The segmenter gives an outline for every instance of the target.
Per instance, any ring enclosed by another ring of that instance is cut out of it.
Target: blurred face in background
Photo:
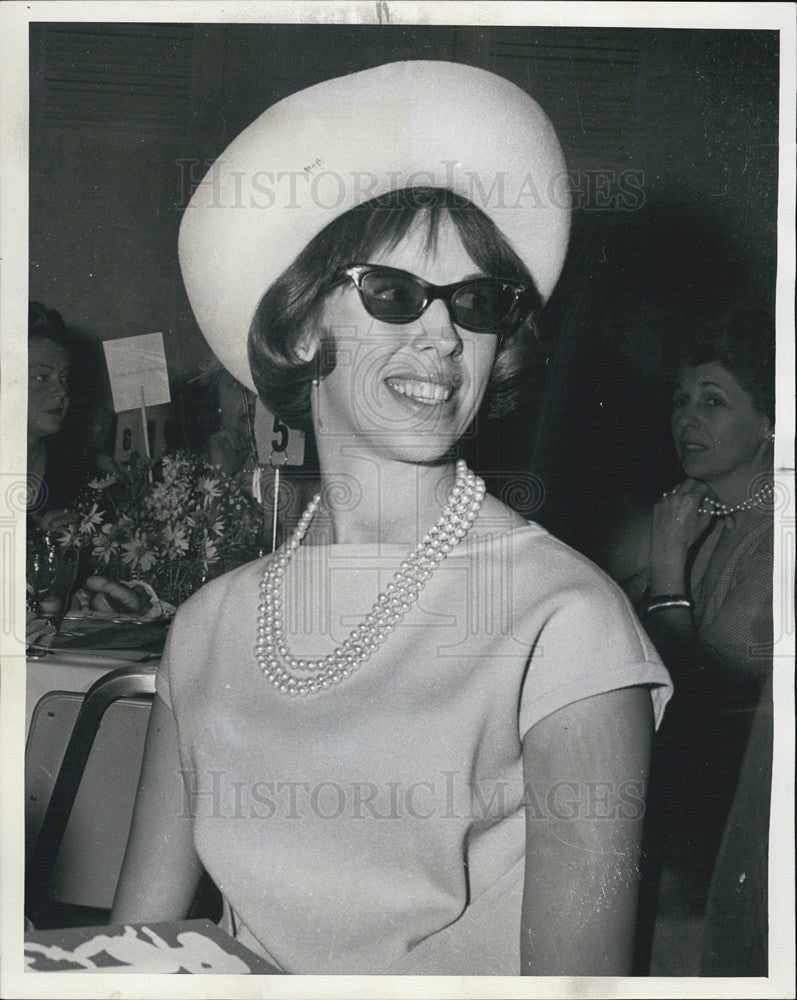
[[[37,337],[28,340],[28,439],[30,443],[59,431],[69,404],[68,382],[69,372],[69,357],[65,348],[60,343]]]
[[[734,375],[719,362],[710,362],[696,367],[683,369],[677,379],[673,395],[672,430],[678,456],[688,477],[713,484],[730,477],[753,476],[763,469],[762,459],[770,443],[771,424],[768,417],[759,411],[752,396],[740,384]]]
[[[248,441],[250,421],[250,404],[254,405],[254,397],[252,393],[230,378],[221,380],[218,389],[220,429],[234,432],[244,441]]]

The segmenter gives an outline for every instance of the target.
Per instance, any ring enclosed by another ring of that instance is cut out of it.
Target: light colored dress
[[[565,804],[549,789],[524,789],[521,738],[536,722],[576,700],[628,686],[649,684],[657,723],[671,692],[670,679],[621,590],[585,559],[535,525],[509,529],[481,523],[436,571],[402,624],[355,674],[327,691],[299,699],[280,694],[260,673],[253,653],[262,560],[212,581],[178,610],[157,679],[158,692],[176,714],[182,764],[193,792],[196,848],[225,899],[224,926],[248,946],[290,974],[519,974],[526,801],[541,818]],[[304,545],[287,567],[285,613],[290,646],[297,657],[327,654],[357,625],[407,552],[395,545]],[[628,809],[642,808],[634,790],[625,789]]]

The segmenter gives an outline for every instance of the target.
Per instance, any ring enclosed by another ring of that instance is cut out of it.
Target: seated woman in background
[[[28,324],[27,507],[27,580],[29,597],[27,642],[34,642],[49,628],[49,620],[58,618],[65,609],[68,597],[76,582],[78,565],[58,554],[51,538],[73,517],[71,509],[87,480],[98,473],[98,467],[87,457],[89,429],[77,421],[77,433],[65,439],[63,427],[70,403],[70,382],[76,372],[73,361],[87,369],[78,373],[87,383],[97,375],[58,312],[37,302],[30,302]],[[90,577],[81,583],[91,593],[112,585],[127,610],[141,610],[142,599],[121,584],[105,581],[100,577]],[[82,432],[84,441],[77,439]]]
[[[671,425],[676,451],[687,478],[662,496],[649,514],[626,526],[614,542],[605,568],[620,582],[639,607],[647,629],[672,672],[677,690],[661,733],[652,788],[658,781],[658,798],[650,805],[664,843],[664,862],[690,870],[703,897],[733,797],[751,723],[772,665],[772,584],[773,560],[774,322],[766,312],[738,308],[701,325],[687,341],[673,388]]]
[[[69,406],[69,382],[71,366],[70,337],[60,313],[33,301],[29,305],[28,348],[27,478],[27,582],[29,595],[27,642],[34,642],[49,627],[47,618],[60,614],[65,607],[66,595],[74,581],[76,566],[56,559],[54,550],[47,542],[47,533],[58,529],[69,516],[67,508],[83,484],[87,470],[79,461],[65,459],[68,449],[59,447],[57,439]]]
[[[102,401],[107,377],[99,343],[86,336],[82,336],[66,325],[59,312],[36,302],[30,302],[28,314],[28,405],[27,424],[28,522],[45,530],[53,530],[72,506],[89,477],[96,475],[102,466],[104,457],[101,453],[108,427],[108,412]]]
[[[69,381],[71,362],[68,333],[62,318],[57,311],[32,301],[29,306],[28,351],[28,407],[27,432],[28,517],[45,530],[68,504],[82,483],[81,473],[85,471],[58,461],[59,451],[52,440],[60,431],[69,406]],[[57,464],[57,475],[52,474]]]
[[[735,684],[759,694],[771,664],[772,534],[774,403],[773,325],[765,313],[733,311],[696,331],[684,351],[674,387],[671,423],[675,446],[687,479],[663,495],[649,515],[626,528],[612,547],[609,570],[644,611],[651,630],[670,654],[686,651],[691,662],[699,649],[701,666],[723,667]]]
[[[668,647],[678,648],[699,641],[701,651],[760,688],[767,674],[771,640],[774,395],[773,325],[766,314],[739,310],[712,321],[696,332],[684,351],[674,387],[671,424],[676,449],[687,479],[663,495],[649,516],[629,526],[612,548],[611,572],[635,601],[642,602],[652,629]]]

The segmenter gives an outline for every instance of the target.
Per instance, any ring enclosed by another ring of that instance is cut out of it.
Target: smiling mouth
[[[400,395],[410,398],[415,401],[429,405],[434,405],[450,401],[456,387],[452,384],[425,380],[396,377],[390,377],[384,380],[389,388]]]
[[[699,451],[707,450],[707,446],[701,444],[689,442],[685,442],[681,441],[680,444],[680,449],[687,452],[692,451],[692,452]]]

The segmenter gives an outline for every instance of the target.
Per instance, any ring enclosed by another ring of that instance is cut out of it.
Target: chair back
[[[141,766],[146,730],[154,692],[154,666],[135,665],[111,671],[96,682],[85,696],[75,692],[53,691],[41,698],[33,712],[26,749],[26,915],[40,928],[53,925],[54,911],[65,905],[110,910],[123,859]]]

